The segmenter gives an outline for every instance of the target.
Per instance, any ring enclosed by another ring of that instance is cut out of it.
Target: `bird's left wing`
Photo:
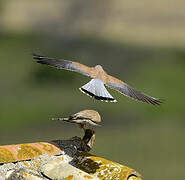
[[[161,101],[160,100],[142,93],[134,88],[125,83],[118,79],[111,76],[109,76],[108,81],[106,83],[107,86],[113,89],[118,91],[124,95],[134,99],[137,100],[148,103],[154,105],[160,105],[161,103]]]
[[[61,69],[63,69],[77,72],[87,76],[90,76],[89,72],[91,71],[91,68],[82,64],[81,64],[77,62],[70,61],[61,59],[50,58],[48,57],[35,54],[33,54],[33,58],[35,59],[37,63],[43,64],[54,67]]]

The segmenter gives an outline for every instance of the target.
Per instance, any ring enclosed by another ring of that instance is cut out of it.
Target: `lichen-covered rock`
[[[69,154],[74,154],[78,151],[86,151],[90,150],[88,146],[86,145],[82,139],[76,136],[68,140],[56,140],[49,142],[41,142],[24,144],[20,144],[8,145],[0,146],[0,164],[4,163],[15,162],[19,161],[32,159],[44,154],[53,155],[61,154],[62,151],[64,151]]]
[[[85,152],[89,150],[88,142],[84,141],[81,138],[75,137],[68,140],[62,140],[54,141],[51,143],[45,143],[41,142],[37,143],[0,146],[0,180],[44,180],[48,179],[61,180],[86,180],[90,179],[94,180],[98,179],[103,180],[141,180],[141,176],[134,170],[126,166],[105,159]]]
[[[94,179],[111,180],[141,180],[141,176],[134,170],[126,166],[121,165],[117,163],[84,152],[80,152],[71,157],[63,152],[63,154],[56,156],[42,155],[36,158],[29,161],[22,161],[14,163],[7,163],[0,166],[0,180],[31,180],[49,179],[62,180],[62,179],[67,180],[82,180],[89,179],[96,180]]]
[[[44,179],[36,174],[30,173],[29,173],[24,169],[18,169],[16,170],[12,170],[8,171],[8,172],[5,178],[7,180],[26,180],[24,179],[29,180],[42,180]]]
[[[135,180],[133,179],[141,180],[141,175],[134,170],[126,166],[124,166],[118,163],[107,160],[103,158],[92,155],[88,153],[86,153],[80,152],[82,153],[78,153],[78,157],[74,165],[80,169],[94,176],[94,177],[98,177],[99,179],[103,179],[122,180]]]
[[[58,179],[63,178],[67,180],[85,180],[89,179],[94,180],[98,180],[99,178],[94,177],[91,175],[73,166],[67,162],[66,162],[62,160],[61,162],[61,158],[57,158],[57,159],[51,161],[42,168],[42,172],[48,177],[52,179]]]

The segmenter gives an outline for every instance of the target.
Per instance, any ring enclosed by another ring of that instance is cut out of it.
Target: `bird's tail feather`
[[[92,97],[93,97],[98,100],[109,102],[116,102],[116,101],[109,93],[106,89],[103,82],[101,80],[97,79],[92,79],[92,80],[80,88],[81,91],[86,94]]]

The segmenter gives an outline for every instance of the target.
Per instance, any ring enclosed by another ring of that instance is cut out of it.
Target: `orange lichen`
[[[39,142],[37,143],[43,147],[41,148],[49,154],[52,154],[54,151],[53,145],[46,143],[48,144]]]
[[[65,180],[72,180],[74,176],[75,175],[70,175],[66,177],[65,176]]]
[[[0,163],[6,163],[15,161],[16,159],[13,154],[13,153],[8,150],[8,149],[0,147]]]
[[[42,154],[42,152],[37,148],[30,145],[24,144],[20,144],[19,148],[18,149],[17,157],[19,160],[30,159],[31,159],[38,156]]]

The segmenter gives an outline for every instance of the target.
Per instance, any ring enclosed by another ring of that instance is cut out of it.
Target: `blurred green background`
[[[66,139],[76,135],[81,136],[82,132],[73,125],[64,123],[51,121],[51,118],[60,116],[64,117],[85,109],[95,109],[102,115],[102,127],[96,128],[96,142],[92,153],[123,164],[133,168],[142,174],[145,179],[155,180],[184,179],[185,155],[185,100],[184,96],[185,88],[185,2],[181,0],[177,1],[161,0],[153,1],[149,0],[138,1],[134,0],[116,1],[106,0],[99,2],[92,1],[36,0],[29,1],[19,0],[1,1],[0,1],[0,126],[0,144],[9,144],[42,141],[48,141],[56,139]],[[32,52],[47,56],[72,60],[91,66],[101,64],[108,73],[119,78],[134,87],[150,95],[164,99],[165,103],[158,107],[134,101],[112,90],[108,89],[119,102],[111,103],[99,102],[81,93],[78,89],[90,80],[74,72],[63,71],[34,63],[31,56]]]

